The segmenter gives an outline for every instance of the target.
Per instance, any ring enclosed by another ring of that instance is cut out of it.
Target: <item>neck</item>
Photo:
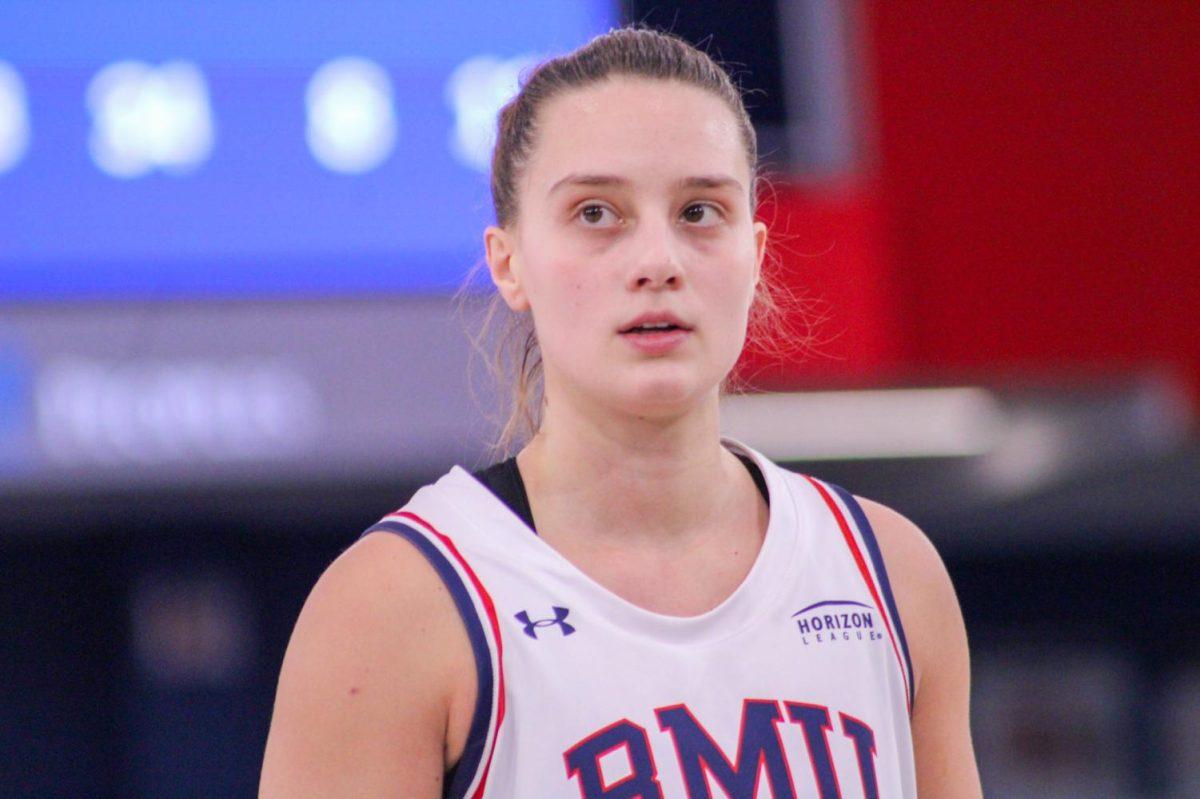
[[[651,419],[634,415],[589,412],[558,396],[551,396],[539,432],[517,458],[540,530],[544,519],[557,529],[560,519],[571,526],[571,535],[585,535],[594,542],[681,543],[709,528],[737,503],[733,501],[750,477],[732,455],[719,442],[718,396],[716,390],[688,413],[676,417]]]

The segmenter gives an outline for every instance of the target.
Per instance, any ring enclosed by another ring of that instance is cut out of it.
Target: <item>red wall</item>
[[[884,231],[903,335],[904,358],[918,368],[955,373],[995,368],[1045,371],[1067,364],[1112,368],[1152,362],[1170,362],[1200,382],[1200,3],[1179,0],[1044,2],[879,1],[866,5],[869,84],[873,84]]]
[[[894,376],[907,351],[897,299],[898,289],[882,232],[885,228],[877,191],[873,186],[849,184],[812,190],[779,184],[768,202],[764,202],[758,216],[771,226],[771,263],[764,267],[767,279],[779,289],[781,305],[794,344],[777,350],[756,351],[751,345],[739,366],[741,375],[759,388],[787,389],[808,385],[876,383]]]

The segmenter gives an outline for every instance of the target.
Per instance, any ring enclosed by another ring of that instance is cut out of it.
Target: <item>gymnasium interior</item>
[[[790,340],[748,350],[739,363],[737,388],[722,399],[724,432],[787,466],[891,506],[917,523],[937,546],[958,591],[972,651],[972,734],[987,797],[1181,799],[1200,796],[1200,4],[1178,0],[1066,0],[1062,2],[826,0],[557,0],[409,2],[65,0],[0,6],[0,797],[242,797],[255,796],[280,665],[293,624],[318,575],[370,525],[451,466],[486,467],[500,398],[471,342],[491,286],[480,271],[483,228],[492,222],[488,177],[496,114],[530,67],[623,23],[673,31],[721,60],[741,85],[758,135],[772,278],[787,290]]]

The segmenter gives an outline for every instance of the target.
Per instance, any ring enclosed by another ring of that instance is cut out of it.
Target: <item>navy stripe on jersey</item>
[[[391,532],[404,538],[417,547],[437,572],[453,598],[466,630],[473,650],[478,678],[477,698],[467,741],[460,760],[447,775],[448,788],[443,791],[443,796],[458,799],[465,797],[483,758],[489,727],[494,692],[492,659],[482,623],[466,584],[452,563],[432,541],[414,528],[397,522],[383,521],[366,530],[363,535],[377,531]]]
[[[872,528],[862,508],[851,493],[836,485],[827,483],[837,494],[851,513],[860,531],[872,562],[887,609],[892,618],[906,666],[910,697],[915,697],[915,690],[912,665],[908,647],[901,620],[879,546]]]

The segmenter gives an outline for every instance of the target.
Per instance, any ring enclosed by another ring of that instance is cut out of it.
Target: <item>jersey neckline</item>
[[[631,634],[678,644],[705,644],[718,642],[737,634],[756,621],[771,618],[778,609],[777,597],[792,580],[801,542],[808,540],[809,521],[806,506],[798,507],[793,493],[786,484],[784,471],[755,450],[735,440],[723,437],[720,442],[737,455],[739,451],[754,460],[766,482],[769,500],[767,529],[753,564],[741,583],[719,604],[705,613],[691,616],[677,616],[654,612],[630,601],[603,586],[532,531],[519,516],[492,491],[461,466],[454,466],[443,480],[466,490],[487,509],[482,515],[459,513],[461,519],[475,527],[484,540],[493,539],[508,555],[549,576],[545,590],[582,593],[590,605],[603,610],[605,621]]]

